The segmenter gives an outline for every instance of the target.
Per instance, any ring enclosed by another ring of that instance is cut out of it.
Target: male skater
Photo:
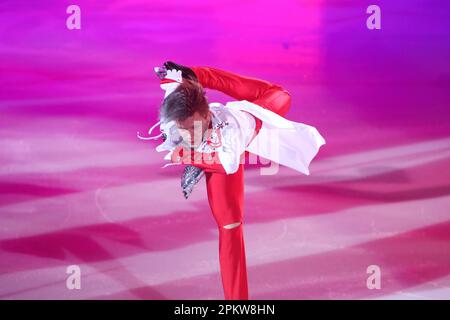
[[[225,299],[248,300],[248,292],[246,260],[243,231],[244,175],[244,165],[245,155],[249,152],[309,175],[308,166],[325,141],[316,128],[305,124],[288,120],[284,117],[290,108],[291,100],[290,94],[280,86],[266,81],[210,67],[188,67],[167,61],[162,68],[154,68],[161,80],[161,88],[166,91],[160,111],[160,121],[150,129],[149,134],[159,123],[161,132],[159,136],[141,139],[153,139],[162,136],[164,142],[157,147],[157,151],[169,151],[165,158],[173,164],[186,164],[182,185],[186,198],[203,175],[206,179],[208,201],[219,230],[219,252],[220,268]],[[203,88],[219,90],[237,100],[224,105],[208,102]]]

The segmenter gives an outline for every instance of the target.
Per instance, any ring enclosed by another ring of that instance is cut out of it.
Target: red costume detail
[[[173,83],[179,83],[181,82],[172,79],[166,78],[162,79],[160,82],[160,84]]]
[[[207,130],[207,135],[206,140],[207,138],[207,144],[215,148],[217,148],[221,146],[222,144],[222,138],[220,129],[209,129],[211,130]],[[217,136],[218,136],[218,142],[214,144],[211,140],[211,137],[213,130],[215,131]]]
[[[192,151],[189,161],[195,160],[192,164],[205,170],[208,200],[211,210],[217,224],[219,233],[219,255],[221,275],[225,299],[236,299],[245,300],[249,299],[248,290],[246,260],[243,231],[244,201],[244,161],[241,161],[238,171],[232,174],[227,174],[215,153],[207,154]],[[289,93],[280,86],[266,81],[244,76],[210,67],[191,67],[203,87],[218,90],[238,100],[246,100],[276,113],[284,117],[290,108],[291,99]],[[256,122],[255,137],[262,125],[262,121],[255,117]],[[227,230],[224,226],[239,222],[239,226]],[[207,161],[209,157],[213,157],[211,161]],[[244,158],[246,151],[242,154]]]

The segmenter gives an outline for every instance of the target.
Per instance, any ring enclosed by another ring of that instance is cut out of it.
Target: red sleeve
[[[206,172],[213,173],[218,173],[227,174],[223,166],[220,162],[217,152],[207,153],[202,153],[195,151],[189,151],[181,147],[174,148],[171,158],[173,162],[179,162],[183,164],[195,166],[202,169]]]
[[[196,152],[194,153],[196,154],[191,157],[191,164],[197,167],[202,169],[206,172],[213,173],[218,173],[227,174],[223,166],[220,162],[217,153],[214,152],[210,154]],[[214,161],[210,161],[206,160],[210,155],[213,160],[214,158]]]

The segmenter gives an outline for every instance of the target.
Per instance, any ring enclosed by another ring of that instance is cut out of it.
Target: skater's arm
[[[285,91],[281,86],[266,81],[251,77],[249,77],[211,67],[202,67],[198,66],[196,67],[190,67],[196,75],[200,83],[204,87],[220,91],[238,100],[246,100],[250,102],[253,102],[257,100],[261,101],[266,96],[274,91]]]
[[[210,154],[195,152],[195,153],[191,158],[191,164],[199,168],[200,168],[206,172],[212,173],[216,173],[227,174],[227,172],[222,164],[219,159],[218,155],[214,152]],[[213,159],[211,160],[204,160],[206,159]]]
[[[231,174],[236,172],[239,167],[240,161],[244,155],[244,152],[240,156],[237,162],[235,158],[235,154],[231,153],[221,153],[221,157],[217,152],[208,153],[204,153],[196,151],[189,151],[184,148],[178,148],[173,151],[172,157],[172,162],[176,163],[180,163],[188,165],[192,165],[204,170],[205,172],[214,173]],[[225,168],[220,159],[220,158],[224,159],[227,164]]]
[[[222,153],[222,156],[225,160],[227,164],[226,169],[221,161],[219,154],[215,152],[207,153],[193,152],[191,158],[188,159],[186,164],[190,164],[204,170],[206,172],[212,173],[231,174],[235,173],[238,170],[240,162],[233,159],[229,157],[229,154]],[[240,155],[244,157],[244,153]],[[230,156],[233,157],[233,155]]]

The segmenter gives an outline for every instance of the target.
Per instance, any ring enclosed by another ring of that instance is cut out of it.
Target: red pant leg
[[[252,102],[257,99],[263,97],[267,91],[272,89],[283,90],[281,86],[256,78],[246,76],[212,67],[191,67],[199,80],[200,84],[205,88],[208,88],[220,91],[232,97],[237,100],[247,100]]]
[[[240,164],[238,171],[235,174],[205,173],[207,186],[208,199],[212,212],[217,224],[219,233],[219,251],[220,269],[225,299],[230,300],[248,300],[248,290],[246,260],[243,230],[244,181],[244,165]],[[241,222],[239,226],[229,229],[223,227],[237,222]]]
[[[267,81],[252,77],[245,76],[235,73],[211,67],[191,67],[199,80],[200,84],[204,87],[220,91],[238,100],[246,100],[259,105],[272,111],[284,117],[289,110],[291,101],[289,92],[279,85]]]
[[[260,79],[246,76],[212,67],[191,67],[203,87],[218,90],[238,100],[247,100],[271,111],[276,113],[281,116],[285,116],[290,109],[291,99],[289,92],[279,85]],[[261,120],[255,117],[256,125],[254,137],[258,133],[262,125]]]
[[[248,299],[248,291],[246,261],[243,231],[243,216],[244,182],[243,176],[244,168],[242,162],[238,170],[235,174],[227,175],[214,168],[215,172],[205,171],[207,186],[208,200],[219,229],[219,246],[220,266],[225,299]],[[283,116],[288,112],[290,105],[290,95],[286,90],[279,86],[266,81],[241,75],[210,67],[192,67],[203,87],[221,91],[238,100],[246,100],[252,102]],[[239,226],[232,229],[225,229],[224,226],[236,222],[242,222]],[[256,134],[262,126],[260,119],[256,119]]]
[[[252,102],[277,114],[284,117],[290,109],[291,103],[291,98],[289,92],[283,89],[281,90],[277,88],[271,88],[266,92],[264,96],[260,97]]]

